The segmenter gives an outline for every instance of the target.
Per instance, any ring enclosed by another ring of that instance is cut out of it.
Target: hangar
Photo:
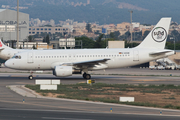
[[[11,40],[16,40],[17,38],[16,36],[17,32],[16,34],[17,24],[17,11],[6,9],[0,9],[0,38],[6,41]],[[19,41],[23,41],[23,40],[27,39],[27,37],[29,34],[29,14],[24,14],[26,13],[19,12]]]

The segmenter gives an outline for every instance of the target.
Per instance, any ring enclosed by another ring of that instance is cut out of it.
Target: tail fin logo
[[[163,42],[167,37],[167,33],[165,29],[161,27],[156,27],[152,32],[152,38],[157,42]]]
[[[2,43],[0,41],[0,47],[2,47]]]

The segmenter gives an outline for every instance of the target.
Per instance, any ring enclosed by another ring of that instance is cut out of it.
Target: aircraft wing
[[[79,67],[86,66],[90,67],[89,66],[99,65],[100,63],[104,63],[109,60],[111,59],[107,58],[106,59],[102,59],[92,60],[79,62],[69,63],[64,63],[61,65],[74,66],[78,66]]]
[[[172,52],[172,50],[165,50],[161,51],[156,51],[148,54],[151,55],[160,55],[170,52]]]

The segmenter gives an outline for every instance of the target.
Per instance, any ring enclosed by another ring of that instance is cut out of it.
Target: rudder
[[[151,31],[146,38],[142,41],[140,45],[137,46],[137,48],[151,48],[164,49],[165,47],[165,45],[167,38],[169,30],[170,22],[171,22],[171,18],[161,18],[159,22],[156,25]]]

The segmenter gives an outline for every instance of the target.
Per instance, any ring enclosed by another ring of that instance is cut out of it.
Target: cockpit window
[[[11,58],[17,59],[21,59],[21,56],[18,56],[16,55]]]

